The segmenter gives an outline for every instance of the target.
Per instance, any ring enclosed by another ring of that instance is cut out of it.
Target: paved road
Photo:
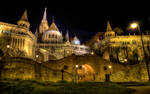
[[[150,86],[131,86],[127,88],[131,88],[136,89],[136,92],[132,93],[133,94],[150,94]]]

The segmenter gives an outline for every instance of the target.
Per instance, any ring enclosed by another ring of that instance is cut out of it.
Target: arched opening
[[[86,64],[79,66],[79,68],[77,70],[78,81],[82,82],[83,81],[94,81],[95,79],[95,71],[90,65]]]

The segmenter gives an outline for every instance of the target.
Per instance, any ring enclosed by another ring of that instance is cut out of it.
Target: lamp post
[[[39,55],[36,55],[36,62],[38,59]]]
[[[80,66],[76,65],[75,65],[75,82],[78,83],[78,72],[77,74],[78,68]]]
[[[146,64],[147,71],[148,75],[148,79],[150,82],[150,75],[149,66],[149,62],[147,60],[147,56],[145,52],[144,44],[143,39],[142,32],[138,23],[136,22],[133,23],[129,26],[133,29],[137,29],[138,30],[140,35],[141,41],[143,52],[144,57]]]
[[[108,65],[108,66],[110,72],[110,76],[111,74],[112,65]]]
[[[10,48],[10,45],[7,45],[7,57],[9,53],[8,49]]]

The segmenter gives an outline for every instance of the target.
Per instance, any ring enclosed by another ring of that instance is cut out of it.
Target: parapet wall
[[[54,82],[62,80],[62,74],[61,70],[65,67],[64,66],[68,68],[64,69],[63,76],[64,80],[68,81],[72,81],[74,78],[74,67],[77,63],[80,66],[85,65],[87,69],[87,70],[82,71],[82,69],[78,69],[80,73],[79,75],[78,73],[78,81],[93,81],[102,82],[106,81],[107,78],[106,75],[109,76],[110,81],[115,82],[143,82],[148,81],[148,76],[146,68],[146,66],[144,63],[133,65],[129,65],[114,63],[106,61],[101,58],[97,56],[85,56],[77,57],[72,56],[56,61],[51,61],[45,62],[41,64],[34,61],[30,59],[18,58],[4,58],[3,62],[0,63],[1,64],[0,69],[1,69],[0,73],[2,78],[20,79],[27,80],[31,80],[48,81],[52,81]],[[83,73],[81,73],[85,71],[87,72]],[[111,66],[111,68],[107,67],[110,66]]]
[[[18,58],[8,58],[6,59],[5,57],[5,61],[4,61],[0,63],[4,63],[0,65],[2,66],[1,68],[2,72],[1,70],[1,77],[4,78],[18,79],[27,80],[33,80],[48,81],[52,81],[54,82],[62,80],[62,72],[59,70],[53,70],[34,61],[30,59]],[[71,81],[72,81],[72,75],[66,72],[63,73],[64,77],[64,80]]]

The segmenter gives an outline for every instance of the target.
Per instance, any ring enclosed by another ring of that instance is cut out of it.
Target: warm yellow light
[[[110,65],[107,67],[111,69],[113,67]]]
[[[138,23],[133,23],[129,26],[133,29],[134,29],[138,27]]]
[[[36,58],[40,57],[38,56],[40,55],[36,55]]]
[[[127,59],[124,59],[125,62],[127,62]]]
[[[83,66],[82,64],[82,68],[85,68],[84,64]]]
[[[77,68],[78,68],[78,65],[74,66]]]
[[[91,55],[94,55],[94,52],[91,52]]]
[[[10,45],[7,45],[7,48],[10,48]]]

